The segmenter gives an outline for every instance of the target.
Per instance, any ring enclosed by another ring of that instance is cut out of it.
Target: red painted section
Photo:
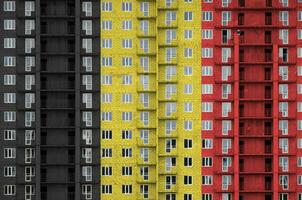
[[[213,149],[202,149],[202,157],[213,157],[213,167],[202,167],[202,176],[213,176],[213,185],[202,185],[202,193],[212,194],[212,200],[228,200],[222,198],[223,194],[230,194],[233,200],[280,200],[280,194],[286,194],[287,198],[281,200],[295,200],[302,191],[302,186],[297,184],[297,175],[302,175],[302,168],[297,166],[297,157],[302,156],[302,150],[297,148],[297,139],[301,131],[297,130],[297,120],[301,119],[302,113],[297,111],[297,102],[302,101],[301,94],[297,94],[297,84],[302,83],[302,76],[297,76],[297,66],[302,66],[302,58],[297,58],[297,47],[302,47],[302,40],[297,40],[297,30],[302,29],[301,22],[297,21],[297,13],[302,4],[289,0],[288,6],[282,6],[281,0],[272,0],[270,5],[270,0],[234,0],[226,7],[222,7],[222,0],[211,3],[202,2],[202,12],[213,11],[213,21],[202,21],[202,29],[213,29],[213,39],[202,39],[202,48],[213,48],[213,58],[202,58],[202,66],[213,66],[213,76],[202,76],[202,84],[213,84],[213,94],[202,94],[202,102],[213,102],[213,112],[202,113],[202,120],[213,120],[213,130],[202,130],[202,139],[213,139]],[[232,163],[226,172],[222,170],[222,157],[232,157]],[[222,133],[222,124],[223,120],[230,120],[233,126],[226,135]],[[222,152],[222,139],[231,139],[232,146],[226,154]],[[226,26],[222,24],[222,13],[226,11],[231,11],[231,20]],[[222,62],[222,48],[231,48],[231,55],[227,62]],[[231,92],[226,98],[222,98],[222,84],[231,84]],[[222,103],[231,103],[231,110],[226,117],[222,117]],[[222,81],[222,66],[231,66],[231,75]],[[280,101],[288,103],[288,115],[284,116],[279,110]],[[288,139],[288,152],[283,152],[278,144],[280,139]],[[222,187],[222,178],[225,174],[231,176],[231,183],[226,189]],[[280,11],[288,11],[288,26],[280,21]],[[279,74],[280,66],[286,66],[288,70],[288,79],[283,79]],[[284,170],[280,165],[279,157],[286,157],[288,161],[288,171]],[[283,29],[288,30],[288,44],[284,43],[280,38],[280,33]],[[288,176],[288,188],[283,188],[280,184],[280,175]],[[280,85],[286,85],[288,89],[288,97],[282,96],[279,92]],[[279,127],[280,120],[288,121],[288,130],[282,132]],[[231,30],[229,39],[223,42],[222,30]],[[280,57],[279,52],[280,48],[287,48],[287,59]],[[239,2],[244,2],[244,6],[240,6]]]

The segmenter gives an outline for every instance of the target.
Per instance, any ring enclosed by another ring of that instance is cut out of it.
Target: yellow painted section
[[[112,167],[112,175],[104,175],[100,176],[101,192],[100,196],[102,200],[133,200],[138,199],[165,200],[167,195],[175,195],[176,199],[183,200],[185,194],[192,195],[194,200],[201,198],[201,70],[201,48],[200,44],[201,38],[201,5],[200,1],[194,1],[187,3],[182,0],[174,0],[171,5],[165,0],[101,0],[101,4],[105,2],[111,2],[113,10],[109,12],[101,12],[101,21],[112,21],[112,30],[101,30],[101,39],[111,39],[112,43],[111,48],[101,48],[101,60],[106,57],[112,57],[112,66],[101,66],[101,77],[112,76],[112,84],[106,85],[101,80],[101,94],[112,94],[112,102],[101,102],[101,112],[112,112],[112,120],[106,121],[101,120],[101,130],[112,130],[112,139],[102,139],[101,133],[101,155],[104,149],[112,149],[112,157],[101,157],[101,173],[103,167]],[[122,11],[122,2],[131,2],[133,10],[128,12]],[[132,20],[132,30],[123,30],[122,25],[124,20]],[[126,93],[132,93],[132,102],[122,103],[122,95]],[[132,66],[122,66],[122,57],[132,57]],[[132,137],[128,139],[122,139],[122,130],[132,130]],[[132,48],[122,48],[123,39],[132,39]],[[122,175],[122,166],[132,167],[132,175]],[[123,112],[132,112],[132,117],[131,121],[122,121]],[[176,37],[167,42],[167,30],[176,31]],[[167,53],[170,48],[176,48],[176,56],[168,60]],[[168,12],[176,12],[176,20],[167,23]],[[122,149],[132,149],[132,157],[122,157]],[[167,170],[167,160],[176,158],[176,165]],[[185,48],[193,49],[193,56],[189,58],[184,57]],[[193,161],[192,166],[184,166],[184,157],[191,157]],[[192,148],[185,148],[184,139],[190,139],[194,142]],[[176,146],[168,151],[167,140],[176,140]],[[176,176],[176,184],[169,185],[167,182],[168,176]],[[131,185],[132,191],[126,194],[122,192],[123,185]],[[170,104],[176,105],[175,112],[167,115],[167,109]],[[192,184],[184,184],[184,176],[192,176],[193,180]],[[141,167],[148,167],[148,178],[141,175]],[[123,84],[123,77],[130,75],[132,80],[128,85]],[[185,21],[185,12],[192,12],[193,20]],[[191,103],[193,111],[185,111],[184,103]],[[192,85],[192,94],[185,93],[185,85]],[[141,11],[142,3],[147,3],[148,11],[146,14]],[[112,186],[112,193],[102,191],[103,186]],[[166,124],[174,120],[177,125],[170,130]],[[185,30],[192,30],[192,38],[185,38]],[[192,130],[183,129],[189,120],[192,124]],[[148,132],[147,142],[141,137],[142,131]],[[185,67],[191,67],[193,73],[185,75]],[[142,20],[148,24],[148,30],[142,30]],[[167,94],[169,86],[175,87],[174,93]],[[148,103],[142,101],[142,94],[149,97]],[[176,72],[169,75],[169,67],[175,67]],[[141,151],[148,151],[147,159],[142,157]],[[148,66],[142,66],[142,59],[148,60]],[[147,47],[142,46],[143,41],[147,41]],[[142,187],[148,188],[147,192],[143,193]]]

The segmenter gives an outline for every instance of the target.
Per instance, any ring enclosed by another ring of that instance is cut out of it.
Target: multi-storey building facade
[[[256,0],[252,1],[242,0],[234,0],[216,1],[204,0],[202,4],[202,76],[202,100],[202,134],[203,138],[202,145],[202,184],[202,200],[220,199],[225,200],[277,200],[302,199],[301,188],[301,82],[301,59],[302,55],[301,42],[302,33],[301,26],[302,15],[301,6],[301,1]]]
[[[168,200],[181,199],[189,200],[200,198],[200,109],[201,105],[200,100],[201,83],[200,78],[200,1],[182,0],[177,1],[169,0],[157,1],[125,0],[101,0],[101,178],[101,199],[164,199]]]
[[[1,186],[0,199],[7,200],[71,200],[98,199],[99,195],[99,84],[99,1],[87,0],[83,1],[77,0],[5,0],[0,2],[0,19],[1,23],[0,40],[0,78],[1,82],[0,107],[0,121],[1,145],[0,156]]]

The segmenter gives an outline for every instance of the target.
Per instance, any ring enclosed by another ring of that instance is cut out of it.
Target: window
[[[92,39],[89,39],[86,38],[82,39],[82,49],[85,49],[85,53],[92,53]]]
[[[176,103],[165,103],[165,111],[166,117],[171,117],[173,114],[174,113],[176,112]]]
[[[82,120],[85,124],[86,127],[91,127],[92,125],[93,116],[91,111],[84,111],[82,114]]]
[[[122,103],[132,103],[132,94],[130,93],[123,93],[122,96]]]
[[[132,65],[132,57],[122,57],[122,66],[125,67],[131,67]]]
[[[302,39],[302,29],[298,29],[297,32],[297,39],[300,40]]]
[[[16,6],[15,1],[3,1],[3,11],[10,12],[16,11]]]
[[[25,53],[32,53],[32,49],[36,48],[35,47],[35,39],[31,38],[25,38]]]
[[[297,102],[297,112],[302,112],[302,102]]]
[[[112,57],[102,57],[102,66],[105,67],[111,67],[112,65]]]
[[[102,2],[101,7],[102,7],[102,11],[104,12],[108,12],[112,11],[112,2]]]
[[[112,149],[110,148],[102,148],[101,151],[101,157],[105,158],[109,158],[112,157]],[[88,151],[87,148],[85,149],[83,149],[82,153],[82,157],[84,158],[88,157],[87,158],[91,155],[88,155],[91,153],[89,149]]]
[[[232,157],[222,157],[222,164],[221,162],[222,168],[222,172],[228,172],[229,167],[233,166],[232,165]]]
[[[300,149],[302,148],[302,138],[298,138],[297,141],[297,148]]]
[[[184,148],[189,148],[190,150],[193,146],[193,142],[192,139],[184,139]]]
[[[86,72],[88,72],[92,71],[92,57],[82,57],[82,65],[85,69]],[[104,57],[102,57],[102,66],[106,66],[107,63],[109,67],[110,66],[112,65],[112,57],[110,62],[110,56],[108,60],[104,59],[106,60],[104,60],[103,61]]]
[[[131,85],[132,83],[132,76],[130,75],[122,75],[121,80],[122,78],[122,80],[121,84],[124,85]]]
[[[16,130],[4,130],[4,140],[16,140]]]
[[[102,130],[102,139],[112,139],[112,130]],[[83,134],[83,140],[84,138],[84,132]],[[91,136],[92,138],[92,135]]]
[[[202,157],[202,167],[212,167],[213,164],[212,157]]]
[[[15,30],[16,26],[15,20],[6,20],[2,21],[4,22],[4,30]]]
[[[191,84],[185,84],[184,87],[184,94],[192,94],[193,92],[193,85]]]
[[[229,58],[231,58],[231,48],[224,48],[220,49],[222,50],[222,62],[224,63],[228,62]]]
[[[102,30],[112,30],[112,21],[107,20],[103,20],[101,23]]]
[[[92,20],[82,20],[82,30],[84,30],[86,35],[92,35]]]
[[[32,159],[35,158],[35,149],[33,148],[25,148],[24,153],[25,151],[25,163],[32,163]]]
[[[212,185],[213,183],[213,177],[208,175],[203,175],[202,178],[202,185]]]
[[[297,167],[302,167],[302,157],[297,157]]]
[[[231,13],[232,15],[231,11],[223,11],[222,14],[222,26],[227,26],[228,24],[231,20]]]
[[[102,43],[102,48],[112,48],[112,39],[102,39],[101,45]]]
[[[288,24],[289,19],[288,16],[289,16],[288,11],[280,11],[279,14],[279,21],[281,21],[283,25],[284,26],[288,26],[289,22]],[[301,17],[301,14],[299,17],[299,12],[298,14],[298,18]]]
[[[213,147],[213,140],[211,139],[202,139],[202,149],[212,149]]]
[[[31,13],[35,11],[35,2],[33,1],[25,1],[25,16],[31,16]]]
[[[193,103],[189,102],[185,102],[184,105],[184,112],[192,112],[193,110]]]
[[[147,162],[149,162],[149,148],[140,148],[140,158],[144,160],[142,161],[146,163]]]
[[[85,199],[92,199],[92,185],[84,184],[82,186],[82,194],[83,194]],[[111,187],[111,191],[112,193],[112,189]]]
[[[184,20],[187,21],[192,21],[193,19],[193,12],[184,12]]]
[[[202,32],[202,39],[209,40],[209,39],[213,39],[213,29],[203,29]]]
[[[172,25],[172,21],[173,23],[176,19],[176,12],[174,11],[167,11],[166,13],[166,17],[165,22],[167,26],[171,26]]]
[[[193,74],[193,70],[191,66],[185,66],[184,69],[184,75],[187,76],[191,76]]]
[[[166,48],[165,56],[166,58],[166,62],[170,62],[169,63],[173,61],[174,58],[175,60],[177,53],[176,48]]]
[[[112,93],[104,93],[102,94],[101,95],[101,102],[104,103],[111,103],[112,101]],[[84,95],[83,97],[83,102],[84,100]],[[89,94],[88,92],[87,94]]]
[[[282,188],[283,190],[287,190],[289,186],[289,176],[287,175],[280,175],[279,178],[279,184]]]
[[[86,181],[92,181],[92,166],[83,166],[82,169],[82,176],[86,178],[84,178],[85,180]]]
[[[4,48],[16,48],[16,39],[14,38],[4,38]]]
[[[132,21],[130,20],[124,20],[126,21],[122,21],[122,30],[132,30]]]
[[[202,130],[207,130],[210,131],[208,130],[213,130],[213,121],[211,120],[202,120]]]
[[[224,117],[228,117],[228,113],[231,112],[232,107],[231,109],[231,103],[229,102],[222,102],[221,106],[222,110],[222,115],[220,116]]]
[[[302,11],[298,11],[298,21],[302,21]]]
[[[191,176],[184,176],[184,184],[187,185],[191,185],[193,181],[193,177]]]
[[[232,121],[230,120],[222,120],[222,135],[228,135],[228,133],[232,128]]]
[[[11,104],[12,104],[16,103],[16,93],[4,93],[4,103]]]
[[[131,194],[132,192],[132,185],[122,185],[122,193],[125,194]]]
[[[229,175],[222,175],[222,190],[228,190],[228,186],[231,185],[231,176]]]
[[[3,57],[4,63],[4,67],[12,67],[16,66],[16,57],[12,56],[5,56]]]
[[[302,66],[297,66],[297,74],[298,76],[302,76]]]
[[[184,123],[184,130],[189,131],[193,129],[193,122],[190,120],[185,120]]]
[[[211,84],[203,84],[202,87],[202,94],[213,94],[213,85]]]
[[[191,48],[184,48],[184,57],[187,58],[192,58],[193,56],[193,49]]]
[[[92,94],[90,93],[83,93],[82,96],[82,103],[85,104],[85,108],[92,108]],[[111,97],[112,99],[112,96]]]
[[[4,158],[9,159],[10,158],[14,158],[12,159],[16,158],[16,148],[4,148]]]
[[[102,111],[101,116],[102,121],[112,121],[112,112],[103,112]]]
[[[127,12],[133,11],[132,10],[132,2],[122,2],[122,6],[121,10]]]
[[[223,154],[227,154],[229,149],[231,149],[232,143],[231,145],[232,140],[230,139],[222,139],[222,152]]]
[[[284,29],[280,29],[282,30],[279,30],[279,39],[282,40],[283,45],[284,44],[288,44],[289,34],[288,30]]]
[[[16,120],[16,112],[14,111],[5,111],[3,112],[4,116],[4,122],[15,122]]]
[[[132,139],[132,131],[130,130],[122,130],[122,139]]]
[[[25,127],[31,127],[32,126],[32,122],[35,122],[35,112],[30,112],[26,111],[25,114]]]
[[[122,39],[122,48],[132,48],[132,39]]]
[[[34,31],[35,29],[35,20],[25,20],[25,35],[31,35],[33,29]]]
[[[202,102],[202,112],[213,112],[213,102]]]
[[[203,193],[202,196],[202,200],[212,200],[212,194],[208,193]],[[224,199],[222,200],[227,200],[225,199]]]
[[[4,185],[4,195],[16,195],[16,186],[14,185]]]
[[[213,76],[213,67],[211,66],[202,66],[202,76]]]
[[[16,175],[16,167],[12,166],[5,166],[4,169],[4,177],[15,177]]]
[[[213,56],[213,48],[202,48],[202,58],[212,58]]]
[[[192,166],[192,162],[193,164],[192,159],[191,157],[184,157],[184,165],[185,167],[189,167]]]
[[[112,194],[112,185],[102,185],[102,194]]]
[[[131,176],[132,174],[132,167],[124,166],[122,168],[122,175],[125,176]]]
[[[84,12],[86,17],[91,17],[92,15],[92,2],[83,2],[82,5],[82,12]]]
[[[31,90],[33,85],[35,85],[35,75],[25,75],[25,90]]]
[[[148,126],[149,124],[149,112],[140,112],[140,120],[144,126]]]
[[[16,75],[4,75],[4,85],[15,85],[16,83]]]
[[[212,21],[213,19],[213,12],[211,11],[203,11],[202,14],[202,21]]]
[[[86,90],[92,90],[92,75],[83,75],[82,78],[82,85],[84,85]]]
[[[298,47],[300,48],[297,48],[297,57],[300,58],[302,57],[302,48]]]
[[[111,85],[112,83],[112,76],[110,75],[102,75],[101,78],[101,84],[104,85]]]
[[[191,30],[186,30],[188,29],[184,30],[184,39],[192,39],[193,37],[193,31]]]
[[[149,144],[149,130],[140,130],[140,138],[143,142],[145,144]]]
[[[286,193],[280,193],[279,196],[279,200],[288,200],[288,194]]]
[[[112,174],[112,167],[102,167],[101,171],[101,175],[104,176],[111,176]]]
[[[122,121],[132,121],[132,112],[122,112]]]

